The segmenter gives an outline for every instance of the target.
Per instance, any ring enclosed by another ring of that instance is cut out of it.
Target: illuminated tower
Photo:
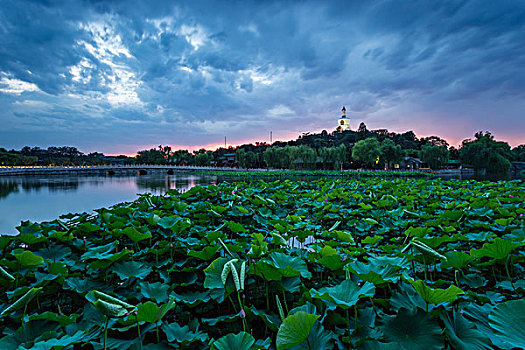
[[[350,125],[350,120],[346,115],[346,109],[343,105],[342,111],[342,115],[338,120],[338,126],[336,130],[340,132],[347,131],[351,130]]]

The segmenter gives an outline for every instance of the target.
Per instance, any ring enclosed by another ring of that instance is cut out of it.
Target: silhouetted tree
[[[448,163],[449,154],[448,150],[446,146],[438,146],[430,144],[422,145],[421,154],[421,160],[429,165],[433,169],[438,169],[444,165]]]
[[[353,146],[352,151],[352,158],[362,163],[366,166],[372,167],[377,161],[381,151],[379,141],[375,138],[367,138],[367,139],[359,141]]]
[[[387,164],[388,168],[391,168],[392,164],[398,162],[402,159],[402,151],[400,145],[395,145],[391,139],[386,139],[381,143],[380,150],[380,157],[381,161]]]
[[[477,171],[481,171],[484,169],[489,173],[500,173],[507,172],[510,167],[510,160],[512,159],[512,155],[509,144],[505,142],[499,142],[494,140],[494,136],[489,132],[484,133],[480,131],[475,134],[475,140],[464,140],[460,152],[460,157],[462,165],[470,165]]]

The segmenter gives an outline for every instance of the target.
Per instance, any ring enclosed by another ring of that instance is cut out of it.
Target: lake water
[[[169,189],[177,189],[181,191],[185,191],[194,186],[216,184],[223,181],[250,180],[245,178],[220,177],[213,175],[177,172],[173,175],[168,175],[164,172],[160,171],[141,175],[131,172],[127,175],[101,176],[64,175],[48,176],[20,176],[12,177],[0,176],[0,234],[12,234],[17,233],[16,227],[24,220],[36,222],[53,220],[64,214],[73,213],[91,212],[95,209],[106,207],[119,203],[136,200],[138,194],[149,192],[153,194],[163,194]],[[291,177],[295,180],[311,180],[318,177]],[[455,178],[447,176],[443,178]]]
[[[195,185],[217,184],[218,176],[199,174],[176,173],[172,175],[167,175],[163,172],[151,172],[147,175],[138,175],[134,173],[128,175],[108,176],[80,176],[76,175],[66,176],[24,176],[10,177],[0,176],[0,234],[13,234],[18,232],[15,228],[23,220],[29,220],[35,222],[54,220],[63,214],[74,213],[90,212],[94,209],[110,206],[121,202],[132,201],[136,199],[137,195],[148,192],[154,194],[163,194],[169,189],[177,189],[184,192]]]

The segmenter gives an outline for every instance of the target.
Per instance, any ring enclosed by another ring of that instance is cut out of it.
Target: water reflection
[[[160,171],[150,173],[146,175],[138,175],[133,172],[126,175],[100,176],[87,176],[77,175],[65,176],[61,175],[53,176],[34,176],[0,177],[0,234],[7,233],[16,233],[15,227],[23,220],[29,220],[38,222],[52,220],[64,214],[71,213],[92,212],[93,209],[110,206],[121,202],[132,201],[141,193],[163,194],[169,189],[176,189],[183,192],[197,185],[217,184],[217,177],[209,175],[176,173],[172,176]]]
[[[19,191],[19,187],[18,183],[11,181],[7,181],[3,184],[0,180],[0,199],[7,197],[10,193]]]
[[[211,175],[182,173],[175,172],[172,176],[162,171],[148,173],[144,175],[138,175],[134,172],[125,175],[101,176],[65,175],[47,176],[30,176],[8,177],[0,176],[0,233],[16,233],[15,226],[19,225],[22,220],[41,221],[49,221],[67,213],[92,212],[93,209],[110,206],[121,202],[134,201],[138,194],[149,192],[156,195],[163,194],[169,189],[176,189],[183,192],[197,185],[209,185],[224,181],[228,182],[254,180],[249,177],[219,177]],[[313,180],[319,178],[314,176],[306,177],[285,177],[269,178],[270,181],[287,178],[293,180]],[[484,180],[502,180],[500,176],[492,179],[485,176]],[[447,179],[458,178],[453,176],[440,176]]]

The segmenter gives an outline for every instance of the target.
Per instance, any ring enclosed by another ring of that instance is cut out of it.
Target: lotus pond
[[[23,222],[18,236],[0,236],[0,319],[0,349],[352,349],[505,349],[525,348],[525,226],[525,193],[523,183],[371,178],[367,179],[222,183],[216,186],[196,187],[182,194],[172,189],[162,196],[144,195],[135,201],[100,210],[93,216],[72,214],[41,224]]]

